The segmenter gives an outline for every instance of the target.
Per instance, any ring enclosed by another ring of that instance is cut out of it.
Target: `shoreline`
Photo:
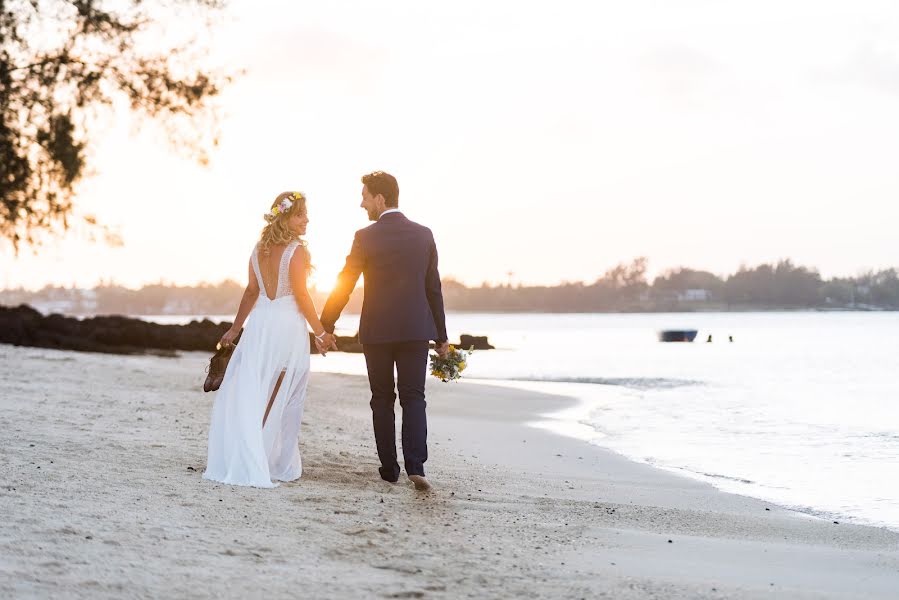
[[[489,380],[480,380],[469,385],[495,389],[488,392],[493,402],[505,402],[499,422],[508,421],[534,431],[540,436],[547,438],[547,444],[553,447],[568,450],[568,454],[556,453],[556,459],[575,455],[582,461],[587,454],[595,454],[597,461],[606,464],[607,473],[615,475],[625,474],[628,479],[669,485],[688,496],[699,494],[722,495],[716,501],[725,506],[776,508],[785,513],[795,513],[796,518],[812,518],[824,523],[828,520],[770,500],[720,489],[701,477],[693,477],[677,468],[669,468],[634,459],[609,447],[591,441],[579,435],[563,432],[578,429],[595,439],[602,435],[590,426],[571,420],[572,415],[585,415],[584,408],[589,402],[573,395],[527,389],[527,385],[519,387],[514,384],[527,384],[532,382],[513,380],[499,380],[513,385],[495,385]],[[498,453],[497,465],[514,469],[532,468],[536,465],[550,467],[565,476],[592,478],[593,474],[584,471],[582,464],[563,462],[560,469],[558,461],[538,459],[528,453],[522,454],[513,456]],[[463,409],[465,428],[471,427],[470,418],[474,416],[490,418],[496,410],[495,404],[490,410],[468,406]],[[429,415],[433,412],[454,420],[459,418],[459,406],[446,414],[441,406],[435,409],[429,405]],[[523,397],[516,398],[515,405],[501,397],[503,391],[516,390],[523,393]],[[455,430],[456,439],[463,437],[477,449],[479,442],[468,439],[473,435],[466,429]],[[860,527],[893,530],[886,526],[855,524]],[[334,374],[339,377],[364,378],[358,375]],[[467,385],[463,382],[452,384],[460,386]]]
[[[578,400],[481,384],[428,382],[430,459],[425,466],[436,493],[418,495],[407,482],[392,485],[378,480],[365,377],[313,372],[302,430],[303,478],[268,491],[211,484],[201,478],[212,395],[200,391],[207,354],[190,353],[177,358],[96,355],[0,345],[5,401],[0,403],[0,512],[13,518],[0,523],[0,593],[6,597],[240,597],[304,593],[310,597],[527,598],[558,597],[671,598],[892,598],[899,584],[899,534],[861,525],[824,523],[763,501],[718,491],[713,486],[633,461],[604,448],[528,425],[538,414],[574,406]]]
[[[858,525],[885,529],[899,533],[899,524],[879,521],[815,507],[811,504],[790,504],[779,499],[751,493],[758,488],[752,487],[744,488],[735,484],[752,485],[756,483],[741,479],[737,476],[711,475],[691,470],[683,466],[663,465],[631,456],[601,441],[606,436],[599,430],[585,421],[596,407],[597,401],[588,399],[573,389],[551,389],[558,388],[588,386],[599,386],[603,388],[615,388],[620,386],[573,380],[477,379],[468,382],[478,385],[492,385],[567,398],[572,401],[573,405],[539,414],[527,425],[548,430],[554,434],[578,440],[587,444],[594,445],[632,462],[709,485],[721,493],[737,495],[776,505],[805,517],[828,522],[838,521]]]

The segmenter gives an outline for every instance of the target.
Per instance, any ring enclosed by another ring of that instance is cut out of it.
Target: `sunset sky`
[[[727,274],[741,265],[787,258],[820,268],[825,276],[857,273],[863,269],[899,266],[899,4],[892,2],[777,1],[453,2],[233,2],[214,33],[212,57],[245,73],[223,94],[222,142],[207,169],[176,155],[160,130],[119,111],[97,132],[92,175],[80,184],[78,205],[122,233],[124,248],[87,243],[79,232],[15,259],[4,245],[2,286],[93,285],[103,278],[131,286],[162,280],[182,284],[245,277],[247,261],[271,200],[282,190],[303,190],[310,199],[309,241],[320,287],[331,288],[357,229],[368,224],[360,204],[361,174],[381,168],[397,176],[400,186],[400,208],[411,218],[432,228],[439,246],[442,274],[475,285],[483,281],[533,283],[593,280],[616,263],[647,255],[653,274],[680,264]]]

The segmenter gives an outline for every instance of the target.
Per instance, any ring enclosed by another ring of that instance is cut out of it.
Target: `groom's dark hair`
[[[361,180],[371,194],[375,196],[381,194],[385,200],[385,205],[389,208],[394,208],[398,207],[398,203],[399,189],[397,181],[392,175],[382,171],[376,171],[363,176]]]

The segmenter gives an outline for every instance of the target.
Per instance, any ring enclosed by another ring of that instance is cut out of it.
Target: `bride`
[[[310,256],[302,236],[308,223],[305,195],[298,192],[285,192],[278,195],[265,217],[267,223],[249,261],[249,280],[232,327],[221,339],[222,346],[233,344],[245,322],[246,326],[231,359],[213,405],[208,443],[208,459],[204,478],[224,483],[268,488],[278,486],[273,481],[291,481],[301,477],[302,467],[298,441],[310,367],[310,342],[306,324],[312,327],[319,350],[330,347],[333,340],[321,324],[306,286],[307,277],[311,271]]]

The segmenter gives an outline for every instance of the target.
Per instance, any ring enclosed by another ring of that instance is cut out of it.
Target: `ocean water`
[[[448,327],[451,340],[463,333],[488,336],[496,350],[474,353],[465,378],[577,397],[583,402],[576,409],[549,416],[537,425],[582,438],[637,460],[710,482],[721,489],[769,500],[820,516],[899,528],[899,313],[766,312],[762,313],[584,314],[449,314]],[[361,355],[332,354],[312,357],[315,370],[365,374]],[[662,343],[656,340],[658,329],[693,328],[700,331],[694,343]],[[338,324],[344,334],[355,333],[359,316],[345,315]]]

